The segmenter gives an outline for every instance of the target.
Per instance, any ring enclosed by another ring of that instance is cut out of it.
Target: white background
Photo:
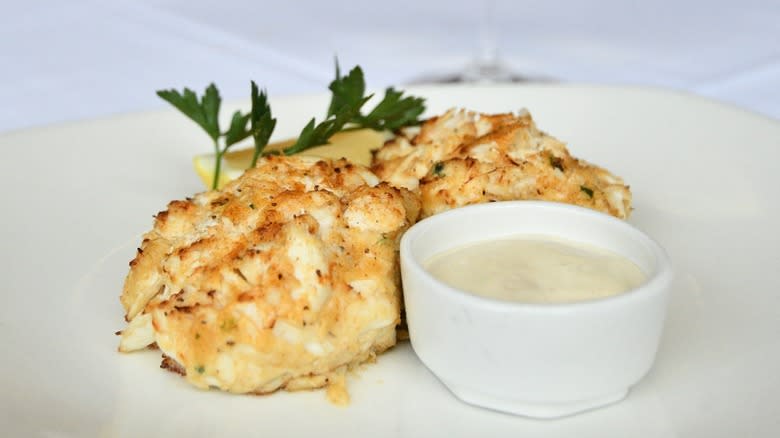
[[[173,0],[100,1],[6,0],[0,18],[0,132],[61,122],[164,107],[153,91],[162,88],[189,86],[199,90],[215,80],[226,99],[246,98],[251,78],[266,88],[272,96],[323,92],[333,75],[333,59],[337,54],[344,69],[359,63],[364,69],[370,87],[378,88],[460,70],[479,50],[482,3],[473,1],[367,0],[356,2],[346,0],[281,2],[242,0]],[[780,2],[768,0],[714,1],[529,0],[525,1],[498,0],[494,30],[499,37],[501,58],[518,73],[552,78],[564,82],[649,85],[693,92],[780,119]]]
[[[237,398],[213,391],[195,396],[184,381],[158,369],[159,355],[117,355],[115,331],[123,327],[117,293],[140,234],[166,202],[202,188],[188,161],[195,152],[209,152],[197,127],[173,111],[37,129],[44,125],[168,107],[153,92],[160,88],[189,86],[200,90],[214,80],[226,99],[247,99],[250,78],[257,81],[275,97],[326,91],[336,53],[346,68],[360,62],[375,89],[461,69],[479,48],[480,2],[387,0],[290,2],[283,5],[251,0],[92,0],[0,0],[0,151],[11,153],[0,160],[2,215],[0,255],[2,286],[0,313],[0,424],[3,436],[248,436],[328,436],[333,434],[451,436],[775,437],[780,429],[780,348],[779,201],[780,171],[780,1],[542,1],[496,1],[502,58],[518,72],[554,78],[564,83],[633,84],[683,90],[766,115],[768,119],[679,94],[605,87],[454,88],[425,91],[433,113],[455,103],[497,110],[527,105],[547,130],[572,143],[572,151],[627,177],[637,206],[631,222],[657,239],[669,252],[679,276],[656,366],[624,403],[559,422],[533,422],[470,407],[455,400],[405,346],[386,355],[349,389],[355,403],[346,411],[326,404],[322,393],[278,394],[268,398]],[[289,98],[274,102],[282,134],[295,133],[327,100]]]

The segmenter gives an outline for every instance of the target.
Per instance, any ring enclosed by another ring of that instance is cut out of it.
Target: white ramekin
[[[401,240],[400,255],[406,315],[413,349],[424,364],[460,399],[471,404],[520,415],[539,418],[554,418],[600,407],[623,399],[630,388],[648,372],[654,360],[662,331],[672,276],[672,269],[664,250],[649,237],[626,222],[592,210],[560,203],[529,201],[514,201],[483,204],[454,209],[422,220],[407,231]],[[518,235],[548,235],[594,245],[622,255],[636,263],[648,277],[644,284],[625,293],[602,299],[564,304],[528,304],[485,298],[449,286],[430,275],[422,265],[431,256],[465,244]]]

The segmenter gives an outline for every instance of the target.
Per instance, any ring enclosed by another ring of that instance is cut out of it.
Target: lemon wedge
[[[301,153],[304,155],[336,159],[344,157],[354,163],[368,166],[371,162],[371,151],[379,148],[389,138],[389,134],[368,129],[341,132],[334,135],[328,144],[311,148]],[[222,167],[217,187],[220,188],[230,181],[238,177],[250,166],[253,154],[253,149],[239,149],[226,152],[223,158]],[[214,175],[215,154],[203,154],[193,157],[193,163],[195,171],[207,188],[211,188]],[[267,151],[282,149],[293,144],[295,139],[270,144],[266,147]]]

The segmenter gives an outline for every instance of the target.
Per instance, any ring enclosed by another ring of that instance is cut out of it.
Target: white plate
[[[151,216],[172,200],[202,189],[189,164],[192,155],[210,150],[207,137],[192,123],[173,111],[132,115],[11,133],[0,137],[2,297],[0,308],[0,420],[4,436],[254,436],[328,436],[332,435],[411,436],[522,436],[526,434],[557,436],[777,436],[780,432],[780,267],[778,222],[780,187],[780,123],[692,96],[650,89],[554,85],[425,88],[414,91],[429,97],[430,115],[455,105],[488,111],[506,111],[528,106],[541,128],[568,142],[572,153],[609,168],[631,183],[636,210],[630,221],[665,245],[680,276],[675,287],[665,332],[655,366],[621,404],[554,422],[535,421],[474,408],[457,401],[419,362],[407,344],[395,348],[348,382],[353,401],[347,408],[330,405],[321,391],[254,397],[195,390],[177,376],[159,369],[159,352],[122,355],[116,352],[117,339],[112,333],[124,326],[118,294],[139,234],[151,226]],[[278,136],[294,135],[309,117],[326,110],[326,96],[277,99],[272,104],[280,122]]]

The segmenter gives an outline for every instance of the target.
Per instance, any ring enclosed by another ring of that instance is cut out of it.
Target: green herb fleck
[[[220,329],[227,332],[233,330],[237,327],[237,323],[236,322],[233,318],[229,318],[229,319],[224,320],[220,326]]]
[[[552,167],[557,169],[561,171],[564,171],[563,163],[562,159],[553,155],[550,155],[550,163]]]
[[[583,192],[591,198],[593,198],[594,193],[593,189],[581,185],[580,188],[582,192]]]
[[[444,168],[444,163],[440,162],[438,162],[434,165],[433,170],[433,174],[439,177],[441,177],[445,176],[443,172]]]
[[[380,239],[377,240],[376,244],[382,244],[389,243],[390,241],[390,240],[386,233],[382,233]]]
[[[205,367],[203,365],[199,365],[195,367],[195,371],[200,374],[203,374],[205,371]]]

